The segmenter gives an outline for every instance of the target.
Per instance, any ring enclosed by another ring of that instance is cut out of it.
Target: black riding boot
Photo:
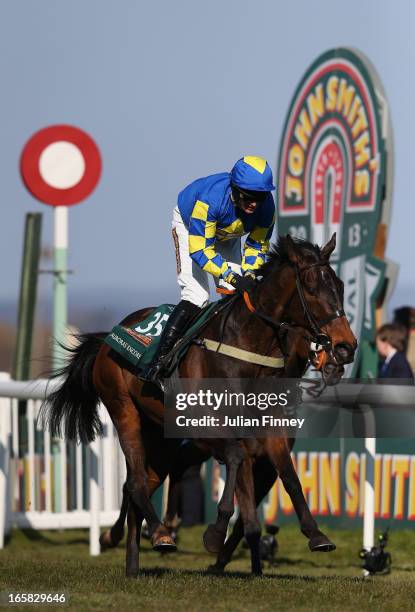
[[[162,359],[168,354],[187,326],[190,321],[200,309],[197,305],[185,300],[181,300],[174,309],[168,320],[161,336],[157,350],[152,363],[146,375],[146,379],[152,382],[157,382],[162,374],[163,366]]]

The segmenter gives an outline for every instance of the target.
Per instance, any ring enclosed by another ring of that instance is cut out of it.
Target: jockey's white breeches
[[[232,287],[224,281],[206,272],[192,260],[189,251],[189,235],[181,216],[177,205],[173,211],[172,230],[176,253],[178,283],[181,289],[181,299],[189,301],[197,306],[202,307],[208,303],[209,297],[209,276],[213,277],[216,285],[231,289]],[[229,264],[234,271],[241,274],[241,239],[238,237],[223,241],[217,241],[215,246],[216,250]]]

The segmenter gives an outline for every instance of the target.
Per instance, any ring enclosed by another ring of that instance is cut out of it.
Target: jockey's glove
[[[250,293],[254,289],[256,282],[255,278],[250,274],[242,276],[238,274],[233,273],[229,274],[226,280],[229,283],[236,289],[236,291],[242,295],[245,292]]]

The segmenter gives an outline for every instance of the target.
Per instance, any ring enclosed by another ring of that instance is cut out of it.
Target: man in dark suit
[[[376,344],[378,352],[382,360],[380,364],[378,375],[379,378],[394,378],[413,379],[414,377],[411,367],[406,357],[404,352],[406,341],[406,333],[404,328],[397,324],[393,323],[382,325],[377,332],[376,337]]]

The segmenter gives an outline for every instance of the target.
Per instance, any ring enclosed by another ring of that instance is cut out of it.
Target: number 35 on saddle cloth
[[[147,371],[153,359],[162,333],[167,321],[175,306],[171,304],[162,304],[152,310],[150,314],[141,322],[131,327],[125,327],[121,325],[116,325],[105,339],[105,343],[118,354],[122,356],[127,362],[133,366],[138,376]],[[167,373],[171,373],[185,353],[190,344],[202,327],[226,305],[226,299],[208,305],[197,317],[191,324],[181,340],[177,343],[168,357]]]

